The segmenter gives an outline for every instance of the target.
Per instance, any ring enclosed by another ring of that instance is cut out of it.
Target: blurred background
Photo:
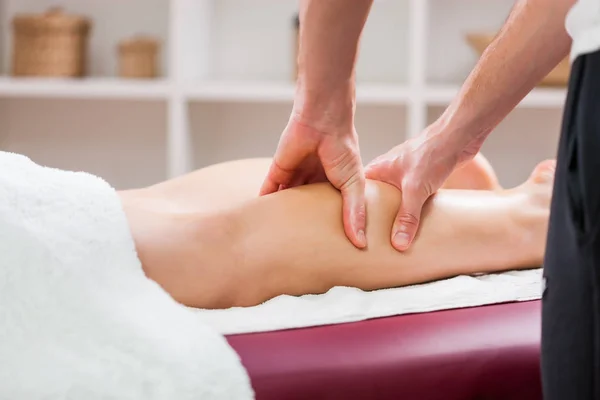
[[[102,176],[118,189],[145,186],[209,164],[233,159],[271,155],[289,116],[293,97],[297,43],[297,0],[0,0],[0,150],[22,153],[39,163],[68,170],[83,170]],[[363,35],[357,73],[358,87],[357,128],[365,163],[424,128],[442,112],[510,11],[513,1],[507,0],[376,0]],[[510,187],[524,180],[538,161],[555,156],[569,64],[553,73],[521,103],[490,137],[483,149],[500,176],[501,183]]]

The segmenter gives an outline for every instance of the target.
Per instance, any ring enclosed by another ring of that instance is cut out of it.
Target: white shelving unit
[[[173,91],[172,84],[164,79],[150,82],[118,79],[100,78],[77,80],[30,78],[21,78],[1,77],[0,82],[0,98],[54,98],[59,99],[63,98],[82,99],[120,99],[143,100],[167,100]]]
[[[38,162],[62,168],[87,170],[102,176],[117,187],[141,186],[182,174],[206,164],[241,157],[270,156],[289,114],[294,92],[292,79],[294,47],[292,21],[297,5],[296,0],[131,0],[125,3],[115,0],[64,0],[62,5],[68,11],[88,15],[95,21],[90,46],[91,76],[81,80],[33,79],[0,78],[0,146],[6,150],[25,153]],[[507,16],[512,0],[382,0],[375,3],[362,40],[358,67],[357,124],[365,161],[424,129],[454,97],[477,57],[462,38],[470,31],[496,31]],[[554,154],[561,109],[565,99],[565,89],[535,89],[519,106],[484,148],[505,185],[515,184],[524,178],[535,163]],[[153,34],[163,41],[163,78],[151,81],[132,81],[112,77],[116,58],[114,48],[118,39],[138,32]],[[55,3],[48,0],[0,0],[3,38],[2,61],[6,72],[10,57],[10,19],[17,12],[40,12]]]

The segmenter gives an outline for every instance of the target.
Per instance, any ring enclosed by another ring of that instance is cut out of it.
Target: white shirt
[[[571,51],[571,61],[580,55],[600,50],[600,0],[578,0],[569,12],[566,19],[566,29],[571,36],[573,40]]]

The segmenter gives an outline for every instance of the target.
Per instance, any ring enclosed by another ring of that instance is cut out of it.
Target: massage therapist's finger
[[[259,192],[259,196],[267,195],[273,193],[277,192],[281,187],[282,189],[283,185],[280,185],[276,182],[272,180],[267,176],[262,184],[262,185]]]
[[[293,145],[287,137],[285,131],[274,156],[267,175],[260,190],[260,196],[276,192],[281,186],[286,187],[290,187],[292,183],[299,173],[300,165],[310,152],[307,147],[299,145]]]
[[[416,236],[419,226],[423,205],[427,199],[418,188],[411,190],[405,187],[402,193],[402,202],[393,225],[391,241],[393,246],[396,250],[403,251],[408,249]]]
[[[292,174],[288,174],[284,171],[276,164],[273,162],[270,167],[268,174],[263,183],[260,190],[260,196],[270,194],[276,192],[281,188],[285,188],[292,179]]]
[[[353,243],[354,246],[361,249],[367,247],[366,228],[366,211],[365,188],[365,179],[362,172],[357,172],[355,176],[340,188],[343,204],[342,210],[344,231],[349,240]]]
[[[399,174],[394,175],[392,172],[391,163],[384,158],[384,156],[380,156],[369,163],[365,169],[365,175],[367,179],[375,180],[387,183],[396,187],[400,190],[401,188],[401,175]]]

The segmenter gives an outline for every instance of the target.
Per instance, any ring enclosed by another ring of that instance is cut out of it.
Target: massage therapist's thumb
[[[408,192],[403,192],[402,199],[402,203],[395,220],[392,230],[392,244],[395,249],[399,251],[404,251],[409,248],[418,230],[421,212],[423,205],[426,199],[421,199],[420,196],[415,196]]]
[[[367,246],[366,229],[366,211],[365,188],[365,179],[362,173],[358,172],[348,185],[342,187],[341,191],[343,203],[343,224],[346,235],[356,248],[362,249]]]

